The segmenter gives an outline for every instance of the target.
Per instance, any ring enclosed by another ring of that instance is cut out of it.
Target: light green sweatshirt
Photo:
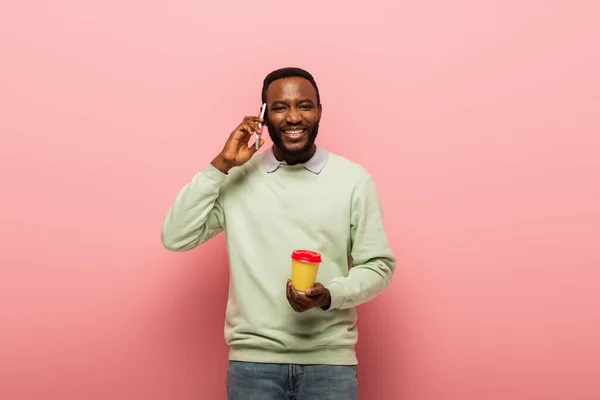
[[[311,171],[303,165],[280,165],[270,172],[262,158],[273,155],[270,149],[265,153],[255,155],[249,162],[224,174],[209,164],[180,190],[165,219],[161,237],[164,247],[174,251],[187,251],[205,242],[221,232],[225,232],[230,264],[230,285],[225,324],[225,339],[230,348],[230,360],[276,363],[353,365],[357,363],[354,347],[357,341],[356,306],[368,301],[384,291],[391,281],[396,261],[387,241],[378,193],[372,178],[362,166],[332,153],[325,153],[326,164],[318,171]],[[306,249],[320,252],[323,258],[316,278],[331,292],[331,305],[327,312],[317,307],[302,313],[294,312],[286,297],[286,281],[291,275],[291,252],[296,249]],[[354,263],[349,270],[349,259]]]

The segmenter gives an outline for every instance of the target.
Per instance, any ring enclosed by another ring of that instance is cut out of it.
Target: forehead
[[[306,98],[310,99],[317,105],[317,100],[316,91],[312,84],[306,79],[299,77],[289,77],[275,80],[267,87],[266,96],[267,103],[272,103],[279,100],[286,101],[293,101]]]

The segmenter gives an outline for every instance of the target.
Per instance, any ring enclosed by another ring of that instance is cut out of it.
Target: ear
[[[319,118],[321,118],[322,112],[322,106],[320,103],[318,106],[318,110]]]

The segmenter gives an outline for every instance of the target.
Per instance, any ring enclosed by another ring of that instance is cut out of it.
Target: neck
[[[317,145],[313,144],[310,149],[305,152],[295,155],[291,155],[283,152],[276,146],[273,147],[273,152],[277,160],[280,161],[284,160],[288,165],[293,165],[306,162],[315,154],[316,150],[316,146]]]

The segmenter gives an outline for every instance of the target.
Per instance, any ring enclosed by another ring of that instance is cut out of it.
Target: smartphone
[[[267,104],[265,103],[263,103],[260,115],[261,120],[262,118],[263,120],[265,115]],[[259,148],[259,140],[260,142],[259,136],[260,135],[256,134],[256,144],[255,142],[256,150],[260,149]],[[259,130],[262,130],[262,123],[259,123]]]

